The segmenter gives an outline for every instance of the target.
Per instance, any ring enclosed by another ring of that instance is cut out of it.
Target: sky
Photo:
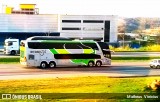
[[[39,13],[42,14],[55,14],[82,15],[117,15],[120,17],[160,17],[160,0],[0,0],[0,9],[1,7],[0,13],[3,13],[5,5],[13,7],[17,10],[19,9],[19,4],[27,3],[28,4],[32,3],[36,4],[36,7],[39,8]]]

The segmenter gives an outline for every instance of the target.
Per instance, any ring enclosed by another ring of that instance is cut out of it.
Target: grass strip
[[[21,60],[19,58],[9,57],[5,58],[0,58],[0,62],[19,62]]]
[[[65,78],[58,78],[60,77],[54,78],[29,79],[21,80],[0,80],[0,93],[4,93],[8,92],[13,93],[92,93],[96,92],[105,93],[125,93],[130,92],[134,93],[140,92],[138,93],[145,92],[151,92],[147,90],[145,90],[145,88],[147,84],[155,79],[159,79],[160,81],[160,77],[145,77],[127,78],[110,78],[103,76],[89,76],[87,77],[83,77]]]
[[[80,93],[91,93],[92,96],[87,96],[94,99],[94,93],[111,93],[110,96],[113,100],[114,101],[113,102],[118,98],[111,95],[115,93],[118,94],[122,94],[123,97],[123,93],[136,93],[134,94],[141,93],[156,93],[158,92],[147,89],[147,84],[152,82],[152,81],[156,79],[160,80],[160,77],[146,77],[126,78],[108,78],[104,76],[87,76],[89,77],[85,77],[65,78],[54,78],[38,79],[18,80],[1,80],[0,83],[0,93],[42,93],[40,94],[46,93],[50,93],[45,97],[50,97],[51,93],[70,93],[70,94],[63,94],[66,96],[64,96],[61,94],[63,96],[59,96],[59,94],[53,94],[54,96],[54,98],[58,97],[60,101],[70,101],[77,98],[78,96],[75,95],[80,95]],[[90,102],[90,100],[84,99],[83,98],[78,100]],[[124,97],[120,100],[124,101],[126,100],[130,101]],[[95,99],[98,100],[108,100],[106,99]],[[101,98],[102,96],[103,98],[103,94],[99,94]],[[66,98],[69,97],[72,99],[63,99]],[[91,95],[89,94],[83,94],[86,95]],[[48,102],[52,100],[47,101],[46,99],[46,102]],[[76,94],[72,94],[73,93],[75,93]],[[134,102],[136,100],[135,98]],[[138,98],[137,102],[139,100]]]

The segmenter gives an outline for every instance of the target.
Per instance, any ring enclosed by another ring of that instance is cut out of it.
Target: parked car
[[[151,68],[160,68],[160,59],[153,59],[149,64]]]

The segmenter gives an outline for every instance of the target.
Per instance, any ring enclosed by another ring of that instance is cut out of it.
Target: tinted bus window
[[[28,42],[28,47],[32,49],[54,49],[52,48],[59,49],[64,49],[63,45],[66,43],[57,43],[43,42],[44,43],[40,42]]]
[[[74,43],[66,43],[65,46],[66,49],[81,49],[84,48],[80,46],[83,46],[78,42]]]
[[[96,43],[82,43],[85,45],[90,47],[90,48],[98,50],[98,47]]]
[[[101,49],[109,49],[109,45],[106,43],[102,42],[98,42],[99,46],[100,44]]]
[[[32,49],[54,49],[52,48],[59,49],[65,49],[63,48],[70,49],[88,49],[92,48],[93,49],[97,49],[98,51],[98,48],[96,44],[97,43],[85,43],[81,44],[80,42],[66,42],[68,43],[62,42],[42,42],[44,43],[40,42],[28,42],[28,47]]]
[[[100,55],[92,54],[56,54],[54,55],[55,59],[99,59],[102,57]]]

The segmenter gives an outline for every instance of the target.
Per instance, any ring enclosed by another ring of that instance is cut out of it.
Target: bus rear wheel
[[[88,63],[88,67],[93,67],[94,66],[94,62],[93,61],[89,61]]]
[[[103,64],[102,63],[101,61],[97,61],[96,64],[97,67],[99,67]]]
[[[55,68],[56,67],[56,63],[54,62],[50,62],[49,65],[50,68]]]
[[[41,62],[40,67],[44,69],[47,68],[47,63],[45,62]]]

